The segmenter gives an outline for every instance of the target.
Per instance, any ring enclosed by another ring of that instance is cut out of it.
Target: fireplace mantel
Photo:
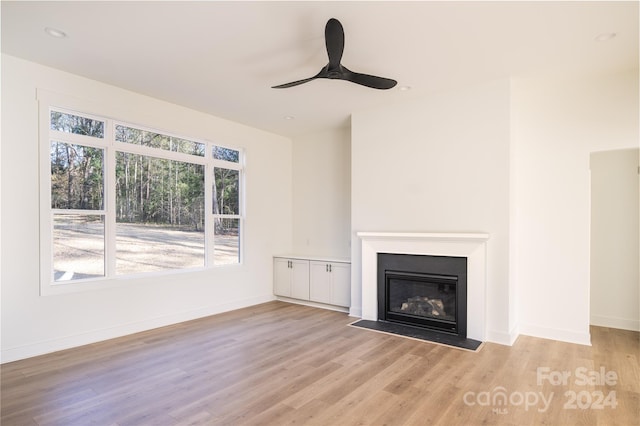
[[[361,239],[362,247],[362,319],[376,321],[378,317],[377,294],[377,253],[389,253],[450,256],[467,257],[467,337],[481,341],[486,341],[486,242],[489,238],[489,234],[483,233],[417,233],[395,232],[358,232],[357,236]]]
[[[485,241],[489,239],[489,234],[483,233],[413,233],[391,232],[358,232],[357,236],[362,239],[402,239],[413,240],[420,239],[436,241]]]

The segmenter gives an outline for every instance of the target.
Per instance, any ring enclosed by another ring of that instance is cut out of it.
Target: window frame
[[[244,149],[151,127],[112,117],[103,113],[91,103],[39,89],[36,98],[38,103],[40,199],[40,295],[49,295],[106,288],[130,283],[132,279],[187,273],[216,268],[229,268],[241,266],[244,260],[245,209],[244,205],[245,191],[245,153]],[[116,156],[118,152],[127,153],[180,162],[203,165],[204,169],[204,266],[127,274],[116,274]],[[51,167],[50,150],[52,141],[74,144],[103,149],[103,199],[102,210],[55,209],[51,208]],[[85,215],[102,215],[104,219],[104,276],[63,281],[55,281],[53,270],[54,260],[54,215],[63,213]],[[213,174],[216,167],[237,170],[239,175],[239,214],[232,216],[239,221],[238,262],[232,263],[216,264],[214,258],[215,246],[213,203]],[[201,156],[124,142],[116,141],[116,125],[125,126],[204,144],[205,155]],[[104,122],[103,138],[58,131],[50,129],[51,111],[72,114]],[[237,163],[212,158],[214,145],[238,152],[239,159]]]

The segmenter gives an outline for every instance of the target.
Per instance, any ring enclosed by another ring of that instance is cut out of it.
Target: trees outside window
[[[116,274],[128,274],[173,269],[205,267],[205,250],[204,165],[171,160],[123,152],[116,152]]]

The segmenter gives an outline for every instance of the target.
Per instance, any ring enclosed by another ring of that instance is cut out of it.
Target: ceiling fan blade
[[[336,18],[331,18],[327,23],[325,29],[325,40],[327,52],[329,60],[329,70],[337,69],[340,65],[340,63],[344,50],[344,31],[340,22]]]
[[[315,79],[319,77],[316,74],[316,76],[305,79],[287,83],[275,86],[272,86],[272,88],[287,88],[292,87],[306,83]]]
[[[396,80],[375,76],[366,74],[358,73],[353,72],[347,69],[343,66],[344,73],[342,78],[345,80],[368,87],[382,90],[386,89],[390,89],[397,85],[397,81]]]

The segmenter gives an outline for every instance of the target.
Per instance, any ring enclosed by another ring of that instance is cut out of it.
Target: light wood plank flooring
[[[592,348],[523,336],[511,347],[488,343],[475,353],[347,326],[354,320],[345,314],[281,302],[269,303],[95,344],[2,365],[1,425],[221,425],[470,425],[493,424],[532,425],[639,425],[640,410],[639,333],[596,327],[592,327]],[[582,372],[599,371],[601,367],[618,375],[614,384],[609,373],[609,385],[582,384]],[[538,383],[538,368],[545,368],[550,378],[569,372],[566,384]]]

